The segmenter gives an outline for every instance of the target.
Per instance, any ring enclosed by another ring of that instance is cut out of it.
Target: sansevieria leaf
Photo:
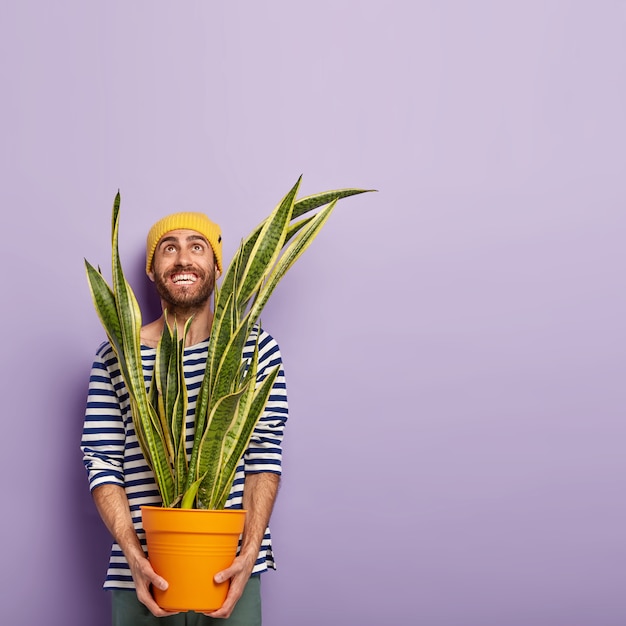
[[[120,194],[115,197],[112,214],[112,288],[108,285],[101,272],[85,260],[88,282],[94,306],[117,358],[128,393],[135,431],[143,453],[154,475],[164,506],[223,508],[227,502],[237,469],[259,422],[267,408],[272,389],[279,374],[279,366],[259,372],[260,316],[271,295],[284,276],[310,245],[326,223],[339,200],[372,190],[352,188],[327,191],[297,199],[301,178],[296,183],[268,216],[242,242],[224,274],[221,287],[215,289],[213,319],[204,374],[197,396],[194,419],[193,443],[188,450],[187,429],[189,401],[184,369],[186,335],[192,319],[187,319],[180,335],[176,324],[168,325],[168,315],[156,352],[152,377],[147,381],[142,362],[141,331],[142,318],[137,299],[123,272],[118,249]]]

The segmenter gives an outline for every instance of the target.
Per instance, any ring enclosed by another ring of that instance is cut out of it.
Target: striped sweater
[[[124,487],[129,501],[134,527],[146,552],[145,534],[141,525],[140,506],[145,505],[162,505],[154,477],[143,456],[133,427],[128,393],[120,373],[117,359],[109,343],[105,342],[97,351],[91,372],[81,447],[91,490],[108,483]],[[242,508],[243,486],[246,473],[270,472],[280,474],[283,432],[288,412],[285,379],[279,347],[269,334],[262,330],[259,341],[259,361],[257,384],[263,380],[267,372],[279,365],[280,369],[272,390],[266,409],[255,429],[247,450],[238,466],[226,508]],[[193,420],[197,396],[206,364],[208,340],[185,349],[184,369],[189,398],[186,426],[186,439],[189,455],[193,441]],[[134,585],[127,562],[119,546],[113,543],[104,589],[133,589]],[[260,573],[270,568],[275,569],[269,527],[265,534],[253,573]],[[142,346],[141,353],[145,379],[148,384],[153,372],[156,349]],[[256,338],[256,331],[248,339],[244,352],[244,358],[251,358]]]

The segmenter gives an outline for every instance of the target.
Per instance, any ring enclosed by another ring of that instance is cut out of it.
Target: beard
[[[155,273],[154,278],[156,289],[161,299],[167,306],[167,310],[171,313],[181,313],[188,314],[206,307],[213,293],[215,285],[215,270],[206,272],[198,268],[192,269],[179,266],[172,269],[165,275]],[[169,280],[169,276],[173,273],[185,272],[186,271],[193,271],[198,277],[197,281],[190,285],[174,286]]]

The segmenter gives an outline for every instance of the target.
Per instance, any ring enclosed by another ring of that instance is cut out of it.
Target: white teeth
[[[178,283],[182,283],[180,282],[191,284],[189,283],[194,283],[197,279],[197,277],[193,274],[179,274],[172,277],[172,281],[177,284]]]

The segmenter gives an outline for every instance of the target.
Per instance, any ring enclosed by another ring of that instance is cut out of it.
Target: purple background
[[[118,187],[122,193],[121,254],[148,318],[157,310],[142,268],[145,233],[154,220],[173,210],[205,210],[224,227],[226,258],[303,173],[302,195],[343,186],[375,187],[379,192],[343,201],[317,240],[282,284],[264,315],[264,325],[280,342],[286,364],[292,414],[285,441],[284,480],[272,523],[279,570],[264,577],[265,623],[271,626],[408,623],[441,626],[620,626],[626,624],[625,508],[624,260],[626,132],[626,4],[622,1],[421,1],[211,2],[206,1],[3,2],[0,10],[3,309],[1,523],[4,562],[0,579],[1,621],[18,626],[106,626],[109,598],[101,589],[110,541],[91,502],[78,448],[89,366],[103,334],[88,293],[82,257],[109,270],[110,207]]]

